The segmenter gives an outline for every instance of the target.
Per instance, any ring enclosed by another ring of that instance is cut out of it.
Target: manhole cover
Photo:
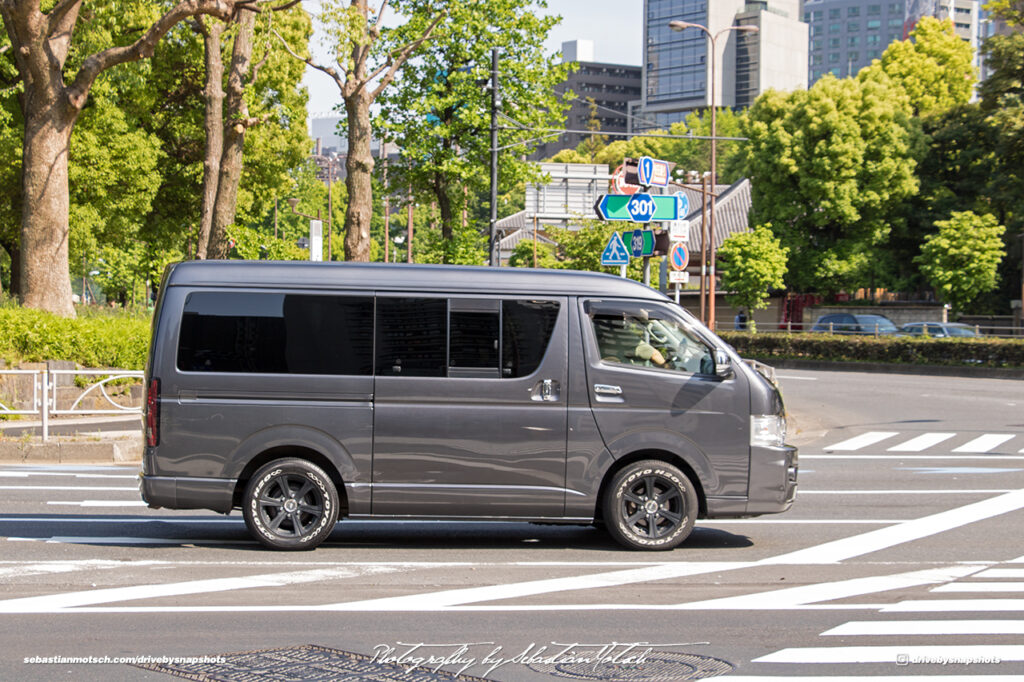
[[[454,680],[470,682],[490,682],[484,678],[419,668],[409,670],[397,665],[379,662],[367,655],[312,645],[207,656],[203,658],[220,658],[224,662],[202,663],[180,663],[136,664],[135,667],[166,673],[181,678],[205,682],[258,682],[287,680],[296,682],[349,680],[354,681],[371,680],[375,682],[433,682],[443,680]]]
[[[610,661],[543,664],[529,664],[530,668],[535,671],[559,677],[581,680],[592,680],[606,682],[663,682],[689,680],[697,680],[725,674],[731,672],[734,666],[728,662],[711,657],[685,653],[653,651],[644,655],[634,662],[618,663]]]

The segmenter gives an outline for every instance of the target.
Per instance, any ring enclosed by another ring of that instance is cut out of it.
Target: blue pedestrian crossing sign
[[[630,258],[630,254],[625,245],[619,232],[615,231],[611,236],[601,256],[601,264],[604,266],[615,266],[628,265]]]

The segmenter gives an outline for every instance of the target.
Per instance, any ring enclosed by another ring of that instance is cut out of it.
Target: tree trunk
[[[197,242],[196,259],[205,259],[208,251],[218,184],[218,178],[223,148],[223,64],[221,54],[221,38],[225,25],[215,19],[210,26],[205,26],[203,17],[196,17],[196,23],[204,39],[205,71],[205,84],[204,93],[205,115],[204,125],[206,144],[204,163],[203,188],[200,229]]]
[[[238,15],[239,28],[234,43],[226,99],[227,109],[223,137],[223,144],[208,252],[209,257],[222,259],[227,257],[229,249],[226,231],[235,222],[237,195],[242,171],[245,130],[250,123],[247,106],[244,99],[244,90],[250,70],[256,16],[254,12],[244,11]]]
[[[449,187],[448,177],[443,173],[438,172],[434,174],[434,192],[440,211],[441,219],[442,237],[445,242],[450,245],[453,239],[454,235],[455,216],[453,210],[451,198],[448,193]]]
[[[25,203],[21,223],[21,268],[19,284],[24,306],[48,311],[66,317],[75,317],[69,272],[68,249],[69,221],[68,156],[70,137],[76,112],[64,112],[59,99],[49,106],[33,107],[26,112],[23,151],[23,176],[22,189]]]
[[[345,258],[349,261],[369,262],[370,258],[370,228],[372,213],[372,172],[374,165],[371,149],[370,99],[363,87],[344,97],[349,132],[348,137],[348,155],[346,160],[348,200],[345,221]]]

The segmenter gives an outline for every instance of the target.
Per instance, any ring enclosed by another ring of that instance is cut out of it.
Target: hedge
[[[71,319],[36,310],[14,307],[2,307],[0,311],[0,356],[9,366],[24,362],[42,362],[48,360],[64,360],[74,362],[83,367],[140,370],[144,368],[150,340],[150,322],[147,316],[108,312]]]
[[[948,338],[865,336],[802,333],[792,334],[758,334],[722,331],[719,335],[729,343],[743,356],[770,363],[774,359],[804,359],[811,360],[984,367],[995,368],[1024,368],[1024,340],[997,338]]]

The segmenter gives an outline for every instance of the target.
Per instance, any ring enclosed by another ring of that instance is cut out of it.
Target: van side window
[[[372,338],[373,301],[372,297],[311,295],[277,293],[193,292],[186,299],[179,338],[177,365],[183,371],[240,373],[366,375],[372,374]]]
[[[680,322],[655,307],[618,306],[610,302],[588,302],[587,309],[598,346],[600,357],[603,362],[664,369],[688,373],[714,374],[714,355],[711,349],[696,337]]]
[[[554,301],[533,300],[507,300],[502,302],[502,376],[506,378],[524,377],[533,373],[540,365],[551,339],[553,330],[559,314],[559,303]]]
[[[391,376],[442,377],[446,375],[448,301],[443,298],[398,298],[380,297],[377,303],[376,337],[377,341],[376,374],[380,376]]]

